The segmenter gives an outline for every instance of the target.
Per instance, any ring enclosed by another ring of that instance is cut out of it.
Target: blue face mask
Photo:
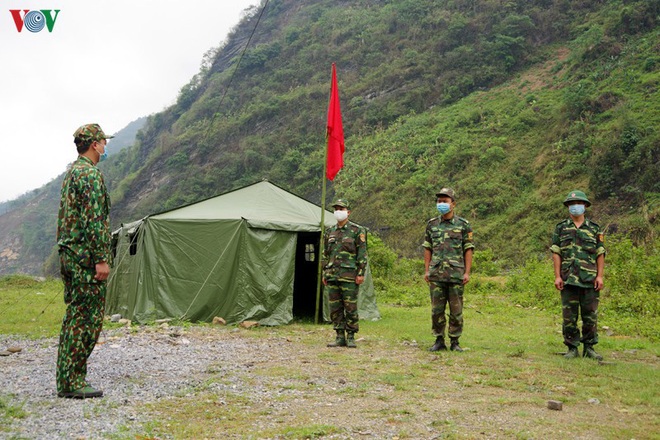
[[[450,212],[451,208],[451,205],[448,203],[437,203],[437,209],[441,215],[444,215]]]
[[[105,160],[108,156],[107,151],[104,150],[104,153],[99,153],[99,162],[101,162]],[[107,145],[106,144],[105,148],[106,150],[107,149]],[[97,150],[96,150],[97,152],[99,151]]]
[[[575,204],[573,205],[569,205],[568,209],[570,214],[574,216],[579,216],[585,213],[585,205],[583,204]]]

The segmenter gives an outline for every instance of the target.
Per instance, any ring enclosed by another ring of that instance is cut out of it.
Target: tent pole
[[[319,313],[321,305],[321,298],[322,268],[322,264],[324,252],[325,217],[326,193],[326,187],[327,157],[328,151],[327,132],[326,134],[326,138],[324,160],[324,166],[322,178],[321,214],[320,229],[321,229],[320,238],[318,260],[317,283],[316,299],[315,318],[315,324],[319,324]]]

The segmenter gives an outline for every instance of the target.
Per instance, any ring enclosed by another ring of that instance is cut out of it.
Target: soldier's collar
[[[85,156],[81,155],[79,155],[78,160],[83,160],[81,161],[86,162],[91,165],[94,165],[93,161],[89,158]]]

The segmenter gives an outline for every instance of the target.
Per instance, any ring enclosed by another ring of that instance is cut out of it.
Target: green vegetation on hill
[[[255,36],[228,88],[238,58],[236,41],[245,42],[260,11],[255,9],[184,89],[174,107],[152,117],[126,167],[131,174],[115,188],[116,222],[167,209],[267,177],[312,200],[319,200],[330,62],[337,62],[347,143],[346,165],[330,190],[355,200],[354,218],[368,225],[401,255],[416,256],[425,220],[433,215],[433,192],[440,186],[453,185],[459,193],[459,213],[473,222],[479,247],[493,250],[494,258],[509,266],[545,252],[553,224],[566,215],[560,202],[565,193],[575,187],[584,188],[594,200],[594,217],[611,231],[630,233],[638,244],[654,235],[659,205],[660,146],[658,88],[660,73],[657,20],[660,7],[657,2],[535,1],[467,1],[310,2],[270,1]],[[236,56],[227,58],[230,48]]]

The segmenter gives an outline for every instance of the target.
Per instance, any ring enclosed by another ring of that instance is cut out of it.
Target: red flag
[[[335,62],[332,65],[332,78],[330,100],[328,110],[327,135],[328,148],[327,157],[327,168],[326,175],[328,179],[332,181],[336,175],[343,166],[343,154],[345,150],[343,129],[342,122],[338,89],[337,85],[336,70]]]

